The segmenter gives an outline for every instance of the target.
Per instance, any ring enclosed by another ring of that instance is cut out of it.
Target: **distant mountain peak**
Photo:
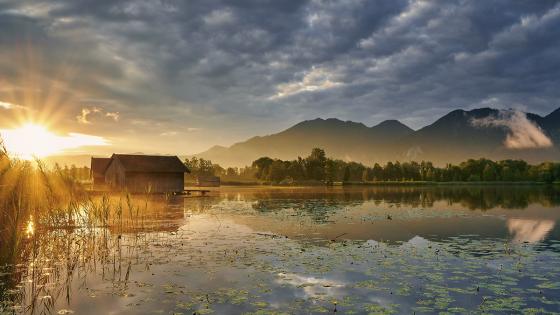
[[[366,126],[362,123],[350,121],[345,121],[335,118],[329,118],[325,119],[321,118],[317,118],[312,120],[306,120],[299,123],[286,130],[286,131],[295,130],[302,130],[320,128],[344,127],[352,126],[353,127],[366,128]]]
[[[398,120],[392,119],[388,120],[386,120],[372,127],[373,128],[402,128],[407,129],[411,131],[413,131],[413,129],[404,124]]]

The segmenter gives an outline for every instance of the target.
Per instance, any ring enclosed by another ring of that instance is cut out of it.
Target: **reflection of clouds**
[[[426,239],[417,235],[415,236],[407,242],[409,244],[413,246],[419,247],[420,246],[424,247],[429,245],[430,241],[429,241]]]
[[[555,221],[551,220],[542,220],[520,219],[507,219],[507,226],[510,233],[514,236],[513,241],[516,242],[525,242],[534,243],[543,240],[547,235],[555,226]]]
[[[302,289],[306,299],[307,299],[319,296],[326,296],[339,299],[349,295],[348,286],[351,283],[347,280],[340,281],[324,278],[320,278],[292,273],[279,273],[276,282],[282,284],[287,284]],[[374,303],[382,307],[387,308],[391,308],[391,300],[375,294],[368,294],[367,299],[370,303]],[[380,244],[374,241],[376,244]]]
[[[307,298],[326,294],[333,296],[337,295],[336,292],[342,289],[345,285],[344,283],[337,281],[330,280],[325,278],[318,278],[310,276],[300,275],[293,273],[279,273],[278,275],[279,279],[275,281],[281,284],[288,284],[297,287],[302,288]]]

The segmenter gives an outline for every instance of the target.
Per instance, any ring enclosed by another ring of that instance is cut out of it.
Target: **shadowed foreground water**
[[[266,188],[243,188],[223,187],[208,197],[150,198],[150,212],[142,218],[141,228],[85,227],[35,231],[29,224],[20,230],[28,236],[18,249],[2,248],[0,267],[0,313],[111,314],[241,314],[305,314],[334,313],[351,314],[432,313],[445,311],[452,313],[560,313],[560,195],[557,189],[542,187],[482,187]]]

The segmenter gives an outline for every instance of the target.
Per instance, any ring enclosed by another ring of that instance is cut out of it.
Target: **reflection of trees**
[[[485,210],[496,207],[513,208],[526,208],[530,203],[537,202],[545,203],[549,199],[549,195],[539,188],[531,188],[515,186],[508,187],[486,186],[453,186],[449,187],[435,186],[419,186],[417,187],[375,187],[370,190],[369,197],[376,201],[400,205],[416,207],[431,207],[437,202],[446,202],[450,205],[459,204],[467,208],[474,210]]]
[[[206,212],[212,208],[212,206],[220,202],[222,200],[216,196],[209,196],[207,197],[193,197],[183,198],[185,203],[181,205],[185,211],[189,211],[193,213],[202,213]]]
[[[528,186],[463,186],[459,187],[447,187],[423,188],[427,196],[435,201],[447,201],[451,204],[459,204],[472,210],[485,210],[497,207],[512,209],[523,209],[534,203],[539,203],[545,205],[557,205],[559,200],[554,200],[554,193],[542,187]]]
[[[345,201],[333,199],[272,199],[261,199],[252,204],[253,209],[260,212],[277,212],[289,210],[293,210],[297,216],[307,216],[316,222],[326,222],[332,213],[333,214],[347,206],[353,206],[363,203],[360,201]]]
[[[298,215],[307,216],[317,222],[327,222],[330,216],[345,207],[354,206],[362,204],[364,200],[363,191],[357,190],[343,190],[321,189],[308,191],[296,190],[281,190],[283,191],[268,190],[258,191],[249,197],[256,200],[252,206],[256,211],[263,212],[277,212],[289,210],[293,210]]]
[[[545,206],[552,206],[560,204],[560,199],[558,196],[558,191],[554,188],[545,188],[541,186],[513,186],[433,186],[411,187],[388,187],[372,188],[372,194],[374,199],[390,203],[400,204],[417,207],[431,207],[436,202],[442,201],[447,202],[451,205],[455,204],[459,204],[472,210],[485,210],[497,207],[513,209],[524,209],[530,204],[539,203]]]
[[[523,209],[534,203],[538,203],[548,207],[560,205],[560,196],[558,188],[539,186],[512,186],[387,186],[339,189],[279,190],[263,190],[243,195],[246,200],[256,200],[252,207],[259,212],[275,212],[293,210],[297,213],[310,216],[317,222],[324,222],[328,220],[329,216],[345,207],[359,205],[366,201],[373,202],[377,205],[384,203],[401,206],[430,208],[437,202],[446,202],[450,205],[457,204],[472,210],[486,210],[498,207],[509,209]]]

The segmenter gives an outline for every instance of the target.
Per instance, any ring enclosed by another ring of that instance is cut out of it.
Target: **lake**
[[[189,196],[185,197],[138,196],[126,201],[144,206],[141,216],[123,208],[122,215],[136,217],[134,225],[78,226],[72,228],[35,230],[32,219],[21,230],[23,241],[13,248],[2,248],[0,267],[0,313],[107,314],[308,314],[334,313],[349,314],[510,313],[560,313],[560,190],[551,186],[402,186],[310,188],[223,187],[206,197]]]

